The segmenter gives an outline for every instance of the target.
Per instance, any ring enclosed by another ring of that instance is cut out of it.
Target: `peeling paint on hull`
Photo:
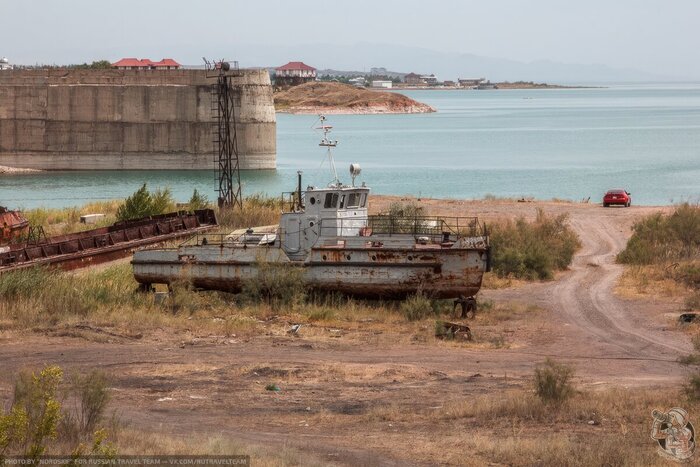
[[[305,281],[312,289],[335,291],[363,297],[380,298],[402,298],[420,291],[434,298],[454,298],[474,296],[480,290],[483,274],[488,264],[488,247],[478,248],[442,248],[430,250],[388,249],[379,250],[366,248],[340,249],[314,248],[305,261],[290,261],[279,248],[259,247],[244,248],[224,245],[200,245],[171,250],[147,250],[136,252],[132,262],[135,279],[142,284],[170,283],[182,279],[191,281],[193,285],[200,288],[239,292],[244,279],[256,279],[260,262],[269,262],[303,268]]]

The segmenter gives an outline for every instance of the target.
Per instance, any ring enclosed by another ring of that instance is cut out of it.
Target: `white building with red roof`
[[[294,85],[315,80],[317,75],[317,69],[299,61],[295,62],[290,62],[275,69],[275,84],[280,85]]]
[[[181,64],[170,58],[165,58],[157,62],[152,61],[147,58],[142,59],[132,58],[123,58],[120,60],[111,64],[113,68],[119,69],[144,70],[154,69],[163,70],[173,70],[181,68]]]

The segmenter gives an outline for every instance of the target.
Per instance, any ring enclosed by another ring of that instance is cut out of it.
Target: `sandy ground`
[[[578,384],[589,387],[610,386],[659,388],[681,381],[687,373],[675,360],[691,351],[689,340],[676,326],[673,317],[678,305],[660,300],[636,301],[619,298],[612,292],[623,268],[613,262],[615,254],[624,246],[635,218],[664,208],[642,207],[604,209],[598,205],[549,202],[422,200],[423,205],[444,215],[477,215],[485,221],[522,216],[533,219],[540,208],[551,214],[567,213],[583,244],[570,270],[558,275],[556,280],[481,292],[482,299],[541,307],[542,311],[511,320],[503,327],[510,344],[501,349],[419,339],[421,334],[432,335],[432,329],[418,329],[415,335],[398,338],[385,331],[358,328],[336,335],[326,329],[303,330],[297,339],[276,332],[245,339],[225,339],[218,336],[176,337],[164,331],[139,339],[125,337],[99,342],[68,337],[0,334],[0,400],[9,398],[12,376],[23,367],[55,363],[69,369],[102,368],[115,381],[113,402],[122,418],[139,427],[185,437],[190,432],[220,434],[272,446],[286,445],[313,452],[328,462],[349,465],[406,465],[426,463],[413,457],[407,447],[416,436],[430,436],[424,430],[416,434],[411,427],[366,428],[363,416],[380,407],[411,404],[417,408],[440,407],[452,400],[526,385],[536,365],[549,356],[574,365]],[[401,437],[388,444],[378,439],[401,430]],[[263,389],[269,382],[276,382],[282,390],[274,393]],[[382,197],[374,208],[379,209],[397,198]],[[359,415],[358,422],[347,421],[354,414]]]

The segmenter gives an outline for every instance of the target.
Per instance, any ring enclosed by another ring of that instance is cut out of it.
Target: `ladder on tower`
[[[216,83],[212,85],[210,107],[213,121],[212,136],[212,144],[214,151],[214,162],[216,167],[218,187],[218,206],[223,207],[242,207],[242,201],[236,121],[236,108],[240,108],[241,102],[240,89],[232,86],[231,78],[241,75],[236,61],[232,66],[228,65],[224,67],[225,62],[221,61],[216,64]]]

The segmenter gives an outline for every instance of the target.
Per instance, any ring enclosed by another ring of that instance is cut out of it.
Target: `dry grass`
[[[672,270],[674,268],[673,264],[640,265],[627,266],[619,280],[615,291],[620,295],[629,298],[646,298],[654,296],[658,297],[673,298],[680,300],[690,294],[692,289],[682,282],[677,280],[673,275]]]
[[[313,467],[326,464],[310,453],[300,451],[291,447],[283,446],[272,448],[268,446],[242,442],[238,440],[233,436],[218,435],[209,437],[191,434],[180,436],[167,435],[154,433],[146,433],[134,427],[128,427],[116,431],[115,435],[111,440],[117,448],[120,455],[183,455],[191,456],[204,455],[249,455],[253,466],[271,467],[308,465]]]
[[[394,431],[430,433],[419,443],[408,443],[397,435],[384,438],[385,443],[402,443],[401,448],[407,450],[405,454],[416,460],[452,464],[482,465],[487,462],[508,465],[570,465],[574,466],[601,465],[666,465],[655,451],[655,444],[649,437],[651,422],[651,410],[669,408],[680,404],[696,414],[700,405],[688,402],[682,394],[674,392],[615,389],[599,391],[580,391],[560,405],[554,406],[544,403],[527,389],[517,389],[504,392],[476,397],[457,398],[434,408],[418,408],[414,405],[380,405],[355,418],[361,418],[368,443],[373,443],[371,433],[386,427],[400,427]],[[352,416],[334,417],[349,424]]]
[[[223,210],[217,209],[217,218],[219,222],[221,231],[228,233],[236,229],[278,224],[284,205],[282,198],[271,198],[257,194],[247,197],[243,202],[243,209],[229,209]]]
[[[8,330],[30,330],[62,335],[90,336],[97,339],[115,337],[132,338],[146,332],[162,328],[185,330],[196,324],[196,331],[204,334],[229,335],[235,332],[253,333],[259,326],[257,316],[265,311],[256,307],[236,308],[234,299],[226,294],[176,289],[168,299],[158,303],[154,294],[139,293],[129,264],[120,264],[93,271],[83,271],[78,274],[64,273],[37,268],[2,274],[0,280],[0,328]]]
[[[87,230],[112,224],[116,221],[116,212],[122,202],[118,200],[110,200],[112,201],[92,202],[79,207],[59,208],[36,208],[24,211],[22,211],[32,226],[43,226],[47,236],[60,235]],[[80,224],[80,215],[92,214],[96,213],[105,214],[105,217],[96,224]]]
[[[493,272],[489,272],[484,274],[482,281],[482,289],[486,289],[495,290],[508,288],[521,287],[527,284],[528,282],[524,280],[514,278],[509,276],[507,277],[501,277]]]
[[[36,208],[23,211],[26,218],[30,221],[31,225],[43,227],[47,236],[60,235],[82,231],[110,225],[117,221],[117,212],[124,200],[108,200],[110,201],[92,202],[79,207],[57,208]],[[215,209],[221,232],[228,233],[235,229],[266,225],[278,224],[283,207],[282,198],[271,198],[256,194],[245,198],[242,210],[235,209],[225,210]],[[80,224],[80,215],[96,213],[105,214],[105,218],[94,224]]]

